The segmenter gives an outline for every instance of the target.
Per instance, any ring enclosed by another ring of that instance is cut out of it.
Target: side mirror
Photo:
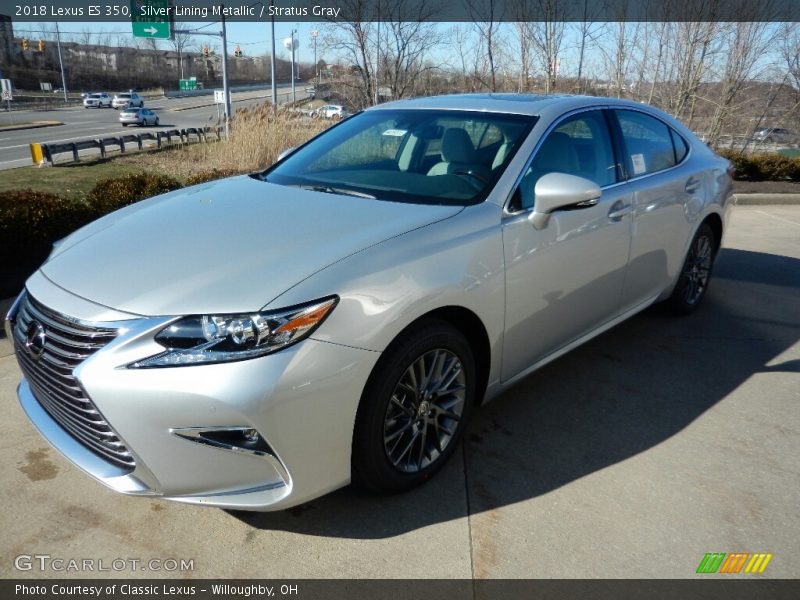
[[[282,151],[278,156],[276,160],[276,162],[280,162],[281,161],[293,152],[296,148],[297,147],[289,147]]]
[[[594,182],[582,177],[557,172],[553,172],[540,177],[535,186],[535,200],[534,209],[529,218],[534,228],[540,230],[546,227],[551,213],[558,210],[587,208],[596,204],[602,193],[600,187]]]

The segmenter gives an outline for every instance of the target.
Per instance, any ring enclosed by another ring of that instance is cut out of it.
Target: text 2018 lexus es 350
[[[654,303],[664,300],[675,313],[690,313],[703,299],[731,204],[731,167],[671,116],[642,104],[605,98],[486,94],[435,97],[388,103],[348,118],[285,156],[262,173],[203,184],[145,200],[101,218],[64,239],[28,281],[6,323],[24,378],[17,390],[22,407],[43,436],[76,465],[118,492],[238,509],[273,510],[298,504],[354,481],[376,490],[399,492],[432,476],[454,452],[473,408],[560,355]]]

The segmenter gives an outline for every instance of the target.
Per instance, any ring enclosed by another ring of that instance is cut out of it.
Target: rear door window
[[[615,110],[624,141],[627,166],[630,177],[635,177],[660,171],[677,165],[675,148],[673,142],[671,129],[663,122],[642,112],[623,110]],[[684,157],[687,150],[683,150]]]

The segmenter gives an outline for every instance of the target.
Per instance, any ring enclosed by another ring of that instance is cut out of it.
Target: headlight
[[[309,336],[323,321],[336,305],[338,298],[332,297],[289,309],[250,314],[192,316],[183,318],[166,327],[155,336],[155,341],[167,348],[164,352],[129,365],[133,368],[180,366],[235,361],[258,357],[283,349]]]

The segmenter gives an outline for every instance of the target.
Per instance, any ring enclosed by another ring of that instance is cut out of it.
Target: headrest
[[[460,128],[448,128],[444,133],[442,140],[441,153],[443,160],[448,163],[471,163],[475,162],[474,149],[471,139],[465,130]]]

